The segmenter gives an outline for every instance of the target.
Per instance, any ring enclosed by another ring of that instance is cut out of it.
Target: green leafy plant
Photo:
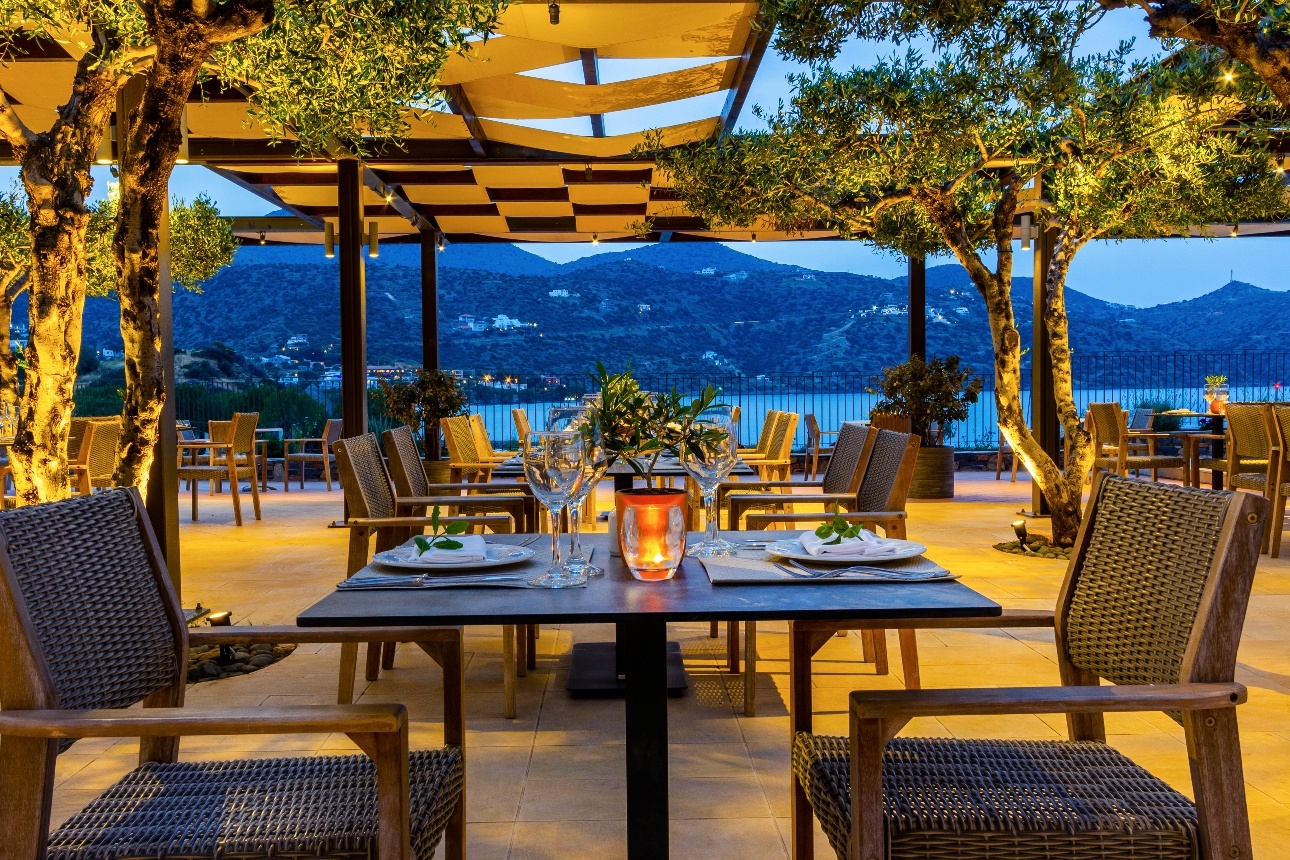
[[[642,391],[630,369],[611,375],[600,361],[596,370],[592,377],[599,387],[599,399],[587,412],[583,433],[599,436],[610,463],[625,462],[640,476],[651,477],[659,457],[664,453],[679,456],[682,451],[698,452],[705,457],[726,439],[726,431],[696,427],[696,420],[702,412],[716,404],[718,389],[708,384],[698,396],[687,403],[675,388],[663,395]]]
[[[428,370],[417,368],[410,378],[391,381],[380,379],[378,383],[381,409],[388,415],[413,429],[414,435],[421,436],[427,457],[435,460],[440,457],[438,426],[441,419],[465,414],[468,404],[468,397],[456,379],[449,373],[439,370]]]
[[[1207,385],[1222,385],[1227,383],[1228,377],[1222,374],[1213,374],[1209,375],[1206,375],[1204,379]]]
[[[840,506],[834,504],[834,519],[821,525],[815,529],[816,536],[824,540],[827,546],[840,544],[843,538],[858,538],[864,526],[859,523],[850,523],[841,516]]]
[[[1181,418],[1164,414],[1175,408],[1170,402],[1162,400],[1146,400],[1138,403],[1135,408],[1147,408],[1152,410],[1154,415],[1152,425],[1152,430],[1158,432],[1173,432],[1181,428]]]
[[[414,536],[414,542],[418,550],[418,557],[431,549],[455,550],[463,548],[463,543],[452,539],[452,536],[463,534],[469,526],[466,522],[456,521],[444,524],[441,529],[439,505],[435,505],[432,510],[431,517],[431,525],[432,533],[430,537],[420,536]]]
[[[928,363],[917,355],[905,362],[885,369],[881,392],[868,389],[872,393],[881,393],[884,397],[874,407],[875,411],[900,413],[910,418],[912,432],[921,436],[924,446],[940,445],[952,435],[952,424],[967,419],[970,405],[977,402],[983,387],[983,380],[966,367],[960,368],[960,357],[934,358]]]

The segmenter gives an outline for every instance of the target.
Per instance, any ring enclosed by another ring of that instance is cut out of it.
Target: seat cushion
[[[144,765],[136,769],[56,830],[49,839],[49,860],[125,860],[129,858],[352,858],[375,858],[378,823],[375,765],[364,755],[351,755]],[[429,860],[460,797],[463,775],[462,755],[457,747],[410,753],[411,846],[415,859]]]
[[[1043,858],[1047,860],[1091,860],[1095,858],[1197,858],[1195,807],[1192,802],[1105,744],[1090,742],[983,741],[950,739],[898,738],[890,742],[883,756],[884,808],[890,860],[947,860],[951,858]],[[845,860],[850,829],[849,759],[847,738],[798,733],[793,746],[792,767],[840,860]]]

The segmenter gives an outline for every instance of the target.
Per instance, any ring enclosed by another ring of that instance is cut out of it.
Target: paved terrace
[[[622,702],[571,700],[562,689],[571,642],[611,639],[608,627],[587,626],[542,629],[537,670],[518,680],[518,719],[501,719],[500,631],[485,627],[468,631],[468,844],[471,860],[568,860],[619,857],[626,851]],[[673,625],[669,634],[682,642],[691,679],[690,692],[670,704],[672,856],[681,860],[756,860],[788,857],[789,744],[786,713],[787,659],[786,624],[759,625],[758,717],[741,717],[742,683],[721,671],[723,640],[707,639],[707,624]],[[323,526],[340,515],[340,491],[325,492],[320,483],[304,491],[266,493],[263,521],[235,529],[227,497],[203,500],[200,524],[183,523],[184,601],[233,611],[235,623],[293,623],[298,612],[322,596],[344,575],[345,534]],[[1241,646],[1237,680],[1250,687],[1250,702],[1240,710],[1245,772],[1256,858],[1284,857],[1290,829],[1290,559],[1262,559]],[[910,537],[929,544],[929,554],[1005,607],[1052,608],[1065,567],[1062,563],[1004,555],[989,544],[1013,537],[1009,524],[1030,493],[1024,477],[1015,485],[965,473],[954,502],[910,503]],[[947,631],[919,632],[924,687],[1058,684],[1051,634],[1041,631]],[[190,687],[188,705],[253,706],[334,702],[338,647],[303,646],[282,662],[254,674]],[[417,648],[404,646],[395,668],[370,685],[357,678],[362,702],[403,702],[410,710],[413,748],[441,744],[441,674]],[[848,691],[900,686],[895,635],[889,637],[893,676],[878,677],[860,660],[859,638],[835,638],[816,659],[817,730],[845,734]],[[136,764],[137,741],[81,740],[59,759],[52,823],[61,822]],[[1190,784],[1182,730],[1164,714],[1107,715],[1109,742],[1187,794]],[[344,735],[185,739],[181,753],[185,759],[259,756],[299,756],[356,751]],[[1064,717],[1042,716],[917,719],[905,731],[922,736],[1063,738]],[[832,856],[817,826],[817,855]]]

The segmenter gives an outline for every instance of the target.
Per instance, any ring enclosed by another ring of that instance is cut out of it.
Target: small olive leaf
[[[840,544],[842,539],[840,535],[838,535],[831,540],[825,542],[825,545],[836,545]]]
[[[462,534],[467,531],[469,524],[462,521],[455,521],[447,524],[445,530],[445,534],[450,535],[455,535]]]
[[[440,510],[438,505],[436,505],[432,508],[431,519],[432,532],[436,535],[440,533],[439,525],[440,515]]]
[[[440,537],[435,540],[433,544],[435,548],[445,550],[453,550],[460,549],[464,546],[461,542],[444,537]]]
[[[822,539],[828,538],[833,532],[832,524],[826,523],[819,526],[814,532],[816,536]]]
[[[427,540],[425,537],[419,536],[414,537],[414,542],[418,550],[418,557],[423,554],[431,548],[433,544],[431,540]]]

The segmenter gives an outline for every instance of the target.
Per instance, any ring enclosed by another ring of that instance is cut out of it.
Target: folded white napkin
[[[893,557],[901,544],[880,537],[866,530],[862,530],[858,538],[843,538],[840,543],[833,544],[827,543],[835,538],[821,539],[812,531],[803,532],[798,538],[807,553],[813,556],[835,558],[876,559]]]
[[[483,535],[456,535],[449,538],[462,544],[461,549],[441,549],[435,546],[418,556],[414,543],[408,559],[420,564],[430,565],[445,565],[475,563],[485,561],[487,557],[487,547]]]

